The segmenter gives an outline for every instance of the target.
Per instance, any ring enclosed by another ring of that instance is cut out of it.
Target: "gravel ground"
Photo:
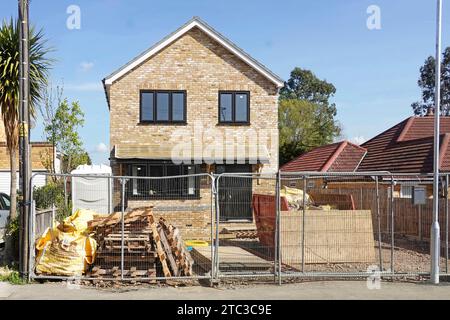
[[[429,272],[430,268],[430,263],[429,244],[425,242],[415,241],[410,239],[398,238],[394,242],[394,247],[393,268],[395,273],[416,273]],[[327,264],[306,264],[304,271],[307,272],[343,273],[362,272],[367,272],[368,268],[374,266],[379,266],[379,251],[378,240],[375,242],[376,260],[371,263],[349,263]],[[241,246],[259,256],[271,259],[272,254],[266,248],[262,248],[257,240],[247,239],[240,239],[238,240],[228,240],[220,242],[223,245],[232,245]],[[382,271],[387,271],[391,270],[391,244],[388,242],[381,242]],[[442,256],[440,264],[441,272],[446,272],[446,261]],[[301,271],[301,265],[297,265],[296,270],[283,265],[283,271]]]

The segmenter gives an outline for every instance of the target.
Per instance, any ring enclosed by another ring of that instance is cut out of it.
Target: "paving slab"
[[[413,300],[420,299],[426,300],[431,299],[450,300],[450,283],[444,283],[438,286],[425,283],[382,282],[380,289],[368,289],[366,281],[326,281],[322,282],[310,282],[279,285],[257,285],[241,286],[233,288],[214,288],[198,286],[186,287],[157,287],[133,288],[127,287],[119,289],[98,289],[91,287],[79,286],[63,282],[14,286],[7,284],[0,284],[0,299],[35,299],[56,300],[60,299],[69,300],[120,300],[124,299],[137,300],[191,300],[195,299],[204,300],[216,299],[221,300],[247,300],[251,299],[274,300],[286,299],[291,300],[302,300],[321,299],[332,300],[343,299],[347,300],[358,299],[366,300],[373,299],[386,299],[390,300],[401,299]]]

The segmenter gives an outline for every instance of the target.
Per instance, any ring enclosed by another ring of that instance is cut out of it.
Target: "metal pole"
[[[391,177],[391,209],[390,207],[391,215],[390,213],[391,219],[391,245],[391,273],[394,273],[394,244],[395,246],[394,239],[395,232],[394,229],[394,179],[392,175]]]
[[[305,269],[305,226],[306,208],[306,204],[307,184],[307,178],[305,175],[303,178],[303,208],[302,213],[303,211],[302,224],[302,273],[304,273]]]
[[[19,45],[20,53],[20,61],[19,98],[20,102],[19,113],[19,171],[21,184],[22,198],[21,208],[20,249],[20,262],[19,269],[22,276],[26,277],[28,270],[28,256],[29,252],[28,248],[29,218],[29,207],[30,203],[29,192],[29,185],[30,181],[29,176],[29,106],[29,30],[28,18],[29,16],[28,5],[28,0],[19,0],[19,27],[20,41]]]
[[[52,204],[51,217],[51,226],[52,230],[54,228],[56,213],[56,208],[54,203]]]
[[[441,34],[442,12],[442,0],[437,0],[437,21],[436,44],[436,59],[435,82],[436,89],[435,90],[435,110],[434,133],[434,163],[433,196],[433,222],[431,228],[431,244],[430,248],[431,262],[431,282],[434,284],[439,284],[439,270],[440,248],[440,228],[438,219],[439,201],[439,153],[440,117],[440,102],[441,68]]]
[[[214,279],[215,271],[214,248],[214,230],[215,224],[214,222],[215,218],[214,211],[216,195],[215,181],[214,177],[210,176],[209,177],[209,178],[211,182],[211,202],[210,200],[211,210],[210,214],[211,224],[210,236],[211,244],[211,267],[210,278],[211,284]]]
[[[448,232],[449,222],[449,203],[448,205],[449,197],[448,191],[449,185],[449,177],[447,173],[445,181],[446,182],[445,187],[445,197],[446,195],[445,204],[445,235],[446,239],[445,246],[446,268],[446,274],[448,274],[448,270],[449,264],[448,266],[449,252],[449,236]]]
[[[384,270],[383,269],[382,254],[382,247],[381,228],[380,214],[379,197],[379,185],[378,176],[376,176],[376,203],[378,231],[379,253],[379,257],[380,271]]]
[[[67,190],[67,178],[65,175],[63,179],[64,181],[64,201],[66,208],[68,207],[68,203]]]
[[[29,233],[29,246],[30,250],[28,266],[28,281],[31,281],[31,276],[33,273],[34,264],[35,258],[35,232],[36,224],[35,226],[36,208],[36,203],[33,199],[30,212]]]
[[[418,228],[419,238],[422,242],[423,238],[422,227],[422,206],[420,203],[418,206],[419,213],[418,218]]]
[[[125,204],[125,185],[126,181],[123,177],[121,180],[122,195],[121,208],[121,278],[123,281],[124,277],[124,228],[124,224]]]
[[[276,177],[276,188],[275,192],[276,200],[276,217],[275,240],[275,261],[274,270],[278,272],[278,284],[280,285],[282,284],[281,273],[281,236],[280,232],[281,228],[281,201],[280,197],[281,181],[280,173],[278,170]],[[276,279],[276,273],[274,272],[274,276]]]
[[[215,252],[214,256],[215,262],[215,276],[214,276],[216,281],[219,281],[220,266],[219,257],[219,239],[220,217],[220,183],[219,178],[220,180],[221,176],[217,176],[215,183],[216,191],[216,225],[215,244],[214,242],[215,248]]]

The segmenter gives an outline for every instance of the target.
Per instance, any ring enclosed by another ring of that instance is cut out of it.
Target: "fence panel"
[[[246,277],[275,276],[277,266],[277,256],[276,252],[277,246],[277,188],[277,175],[247,174],[229,174],[225,173],[217,176],[216,180],[217,190],[217,199],[216,203],[217,213],[216,219],[217,223],[217,236],[219,240],[215,249],[216,255],[216,269],[219,277],[237,276]]]
[[[45,210],[37,211],[35,213],[35,220],[34,233],[36,237],[40,237],[47,229],[48,228],[53,228],[54,224],[55,216],[56,212],[56,208],[50,208]]]
[[[286,275],[314,276],[319,275],[329,276],[334,275],[360,275],[375,269],[385,270],[390,263],[391,252],[389,244],[389,234],[381,220],[389,218],[389,211],[383,212],[377,196],[377,184],[376,179],[356,175],[350,176],[328,174],[320,175],[298,173],[281,176],[281,190],[282,204],[280,233],[281,237],[281,259]]]
[[[33,230],[39,230],[39,212],[53,209],[57,227],[44,235],[45,239],[37,232],[32,235],[30,244],[33,252],[37,253],[36,259],[32,258],[30,265],[30,274],[32,278],[69,278],[142,281],[146,280],[208,278],[212,277],[212,262],[214,215],[214,183],[211,175],[203,174],[169,177],[118,177],[94,175],[55,175],[45,174],[48,185],[33,190],[32,195],[36,208],[33,212],[32,219]],[[73,214],[79,209],[88,209],[77,216]],[[209,249],[209,255],[204,253],[204,248]],[[193,251],[202,253],[196,255]]]

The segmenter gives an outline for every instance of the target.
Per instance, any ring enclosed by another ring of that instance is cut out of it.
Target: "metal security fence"
[[[101,175],[46,175],[48,183],[45,187],[34,189],[32,193],[33,204],[32,217],[32,226],[39,224],[39,211],[52,211],[55,218],[54,228],[49,228],[38,233],[32,228],[30,245],[35,256],[30,258],[30,278],[38,279],[42,278],[104,280],[144,281],[167,279],[199,279],[212,277],[214,239],[213,234],[215,212],[214,199],[214,180],[209,174],[203,174],[169,177],[149,177],[129,176],[117,177]],[[202,251],[204,258],[193,260],[194,252],[191,242],[205,246],[209,251],[209,256]]]
[[[276,228],[277,197],[279,188],[277,175],[234,174],[224,173],[216,177],[217,194],[216,201],[216,239],[215,258],[216,278],[235,276],[246,277],[250,276],[255,277],[274,275],[278,266],[277,245],[277,232],[274,232]],[[255,197],[255,193],[260,193],[262,197]]]
[[[430,233],[432,218],[432,175],[404,174],[393,174],[386,172],[344,173],[311,173],[307,172],[263,174],[249,173],[197,174],[167,177],[146,177],[138,176],[66,175],[46,175],[47,186],[32,190],[33,207],[31,223],[30,246],[35,256],[30,257],[30,274],[33,279],[47,278],[70,279],[74,277],[91,280],[151,281],[169,279],[208,279],[212,281],[228,278],[269,278],[280,283],[286,278],[366,278],[375,274],[385,277],[428,277],[430,272]],[[442,174],[440,193],[441,258],[440,265],[441,275],[448,275],[448,202],[449,177]],[[77,218],[72,215],[80,209],[86,209]]]
[[[295,270],[291,273],[295,276],[359,276],[375,271],[385,276],[428,276],[430,271],[430,247],[429,236],[432,218],[432,178],[427,175],[397,174],[375,172],[371,173],[284,173],[281,178],[281,187],[307,191],[300,198],[302,203],[297,205],[294,198],[289,201],[287,212],[281,211],[281,251],[282,261]],[[441,270],[443,275],[448,273],[448,185],[447,177],[443,175],[441,188],[439,221],[441,226]]]

